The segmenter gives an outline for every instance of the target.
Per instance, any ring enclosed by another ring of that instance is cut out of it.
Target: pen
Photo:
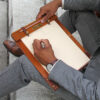
[[[43,42],[41,42],[41,47],[44,48],[45,48],[45,43]]]

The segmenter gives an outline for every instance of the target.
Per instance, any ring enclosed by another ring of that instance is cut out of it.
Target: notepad
[[[60,87],[59,86],[50,80],[48,79],[49,73],[46,68],[47,67],[43,65],[35,58],[34,54],[34,50],[32,45],[34,41],[34,39],[48,39],[51,45],[55,55],[57,59],[61,60],[68,65],[73,68],[77,70],[79,70],[85,67],[88,63],[90,60],[89,55],[86,51],[80,44],[72,35],[59,21],[57,17],[57,16],[53,15],[49,20],[50,24],[46,23],[48,22],[42,23],[41,24],[41,19],[35,21],[24,27],[23,27],[15,32],[12,33],[12,37],[16,42],[16,43],[20,48],[26,56],[34,66],[39,72],[45,80],[50,86],[52,88],[55,90],[56,90]]]
[[[82,53],[82,51],[71,39],[61,28],[55,21],[50,22],[52,23],[46,25],[43,27],[39,29],[34,32],[32,32],[29,36],[25,36],[25,37],[21,39],[25,45],[33,55],[34,53],[33,46],[32,46],[34,39],[48,39],[51,44],[54,51],[55,56],[59,59],[63,61],[68,65],[77,70],[78,70],[82,67],[89,62],[90,59],[89,58],[86,54],[85,55],[83,51]],[[45,69],[45,66],[44,67]]]

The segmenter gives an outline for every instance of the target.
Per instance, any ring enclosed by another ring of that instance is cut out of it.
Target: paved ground
[[[7,54],[6,56],[7,52],[5,48],[2,43],[3,43],[3,42],[7,37],[7,3],[4,1],[0,1],[0,49],[1,47],[0,52],[0,69],[1,69],[5,66],[7,65]]]
[[[5,48],[2,43],[3,43],[4,40],[7,39],[7,2],[4,0],[0,0],[0,70],[4,70],[2,69],[7,66],[7,52]],[[6,95],[5,97],[1,98],[0,99],[1,100],[7,100],[7,99]]]

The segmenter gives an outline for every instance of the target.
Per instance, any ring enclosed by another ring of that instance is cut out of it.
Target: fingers
[[[53,13],[48,9],[43,7],[39,9],[41,10],[40,11],[37,16],[36,19],[38,19],[42,18],[41,22],[43,23],[47,21],[52,15],[53,17]]]
[[[49,12],[44,13],[46,12],[40,12],[36,18],[37,19],[42,18],[41,22],[44,23],[49,19],[49,18],[53,15]]]
[[[47,12],[47,14],[43,17],[41,22],[44,23],[53,15],[49,12]]]
[[[46,48],[50,46],[50,43],[48,39],[41,39],[41,43],[42,41],[45,45],[45,49]]]
[[[40,39],[42,40],[35,39],[33,43],[34,55],[36,58],[38,53],[39,55],[39,51],[43,50],[44,49],[50,46],[50,44],[48,40],[46,39]],[[45,48],[44,48],[41,46],[41,42],[43,42],[45,44]]]
[[[36,19],[39,19],[47,15],[47,11],[40,11],[37,16]]]
[[[33,43],[34,52],[36,49],[40,49],[41,46],[40,41],[41,40],[35,39]]]
[[[38,49],[41,49],[42,48],[41,43],[42,41],[45,45],[45,48],[50,46],[49,40],[45,39],[40,39],[42,40],[35,39],[33,43],[33,47],[34,51]]]
[[[39,19],[46,15],[48,11],[47,8],[46,10],[44,5],[43,7],[41,7],[39,12],[36,18],[37,19]]]

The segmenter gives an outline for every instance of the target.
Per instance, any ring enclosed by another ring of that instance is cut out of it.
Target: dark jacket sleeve
[[[76,70],[75,70],[67,65],[62,61],[60,60],[61,61],[57,62],[52,70],[49,75],[49,79],[54,81],[60,85],[60,86],[69,91],[76,96],[77,96],[82,100],[100,100],[100,82],[99,82],[96,84],[95,82],[88,80],[84,78],[82,73]]]
[[[81,10],[79,11],[84,10],[93,10],[100,11],[100,0],[64,0],[64,9],[67,10]]]

